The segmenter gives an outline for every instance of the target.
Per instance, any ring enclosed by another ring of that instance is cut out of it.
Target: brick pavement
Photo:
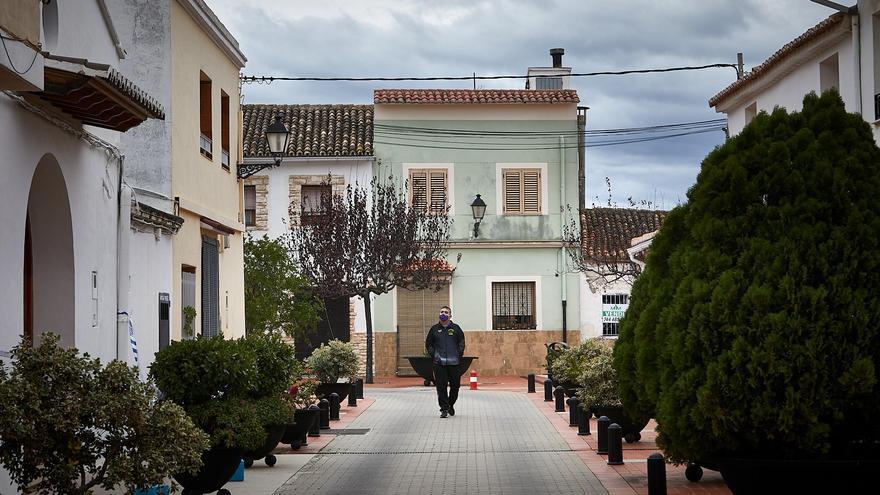
[[[387,493],[464,494],[607,493],[596,477],[584,465],[538,408],[523,393],[499,390],[488,392],[462,390],[455,417],[440,419],[433,388],[419,387],[403,389],[370,389],[368,395],[376,398],[375,403],[349,424],[348,428],[371,429],[366,435],[339,435],[320,451],[308,464],[276,491],[276,495],[295,494],[350,494]]]

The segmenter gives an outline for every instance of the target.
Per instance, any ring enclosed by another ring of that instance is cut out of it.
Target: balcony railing
[[[211,138],[210,138],[204,134],[200,134],[200,150],[201,154],[208,158],[212,158],[212,146],[213,146]]]

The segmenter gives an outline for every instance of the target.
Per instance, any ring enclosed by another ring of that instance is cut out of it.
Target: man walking
[[[465,338],[462,329],[451,320],[451,309],[447,306],[441,306],[439,316],[439,322],[431,327],[426,337],[425,345],[428,353],[433,359],[433,369],[438,399],[442,418],[455,415],[454,405],[457,399],[460,386],[459,364],[465,348]]]

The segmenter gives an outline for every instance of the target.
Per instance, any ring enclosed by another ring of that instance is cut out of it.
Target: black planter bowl
[[[330,393],[337,393],[341,405],[343,401],[347,396],[351,387],[351,383],[346,382],[344,383],[319,383],[314,394],[320,398],[325,398],[329,400]]]
[[[633,443],[638,441],[642,438],[640,432],[645,428],[650,418],[637,421],[633,421],[625,412],[621,406],[615,407],[591,407],[590,409],[593,415],[597,418],[604,416],[609,418],[611,424],[618,424],[621,428],[621,432],[627,443]]]
[[[758,458],[715,458],[711,463],[717,466],[725,482],[734,495],[795,493],[800,494],[864,493],[876,493],[877,474],[880,469],[880,459],[826,460],[763,459]]]
[[[188,473],[178,473],[173,475],[174,479],[183,486],[183,495],[199,495],[218,491],[228,482],[240,465],[242,457],[242,449],[235,449],[215,447],[203,452],[201,457],[203,465],[196,475]],[[225,494],[229,492],[224,490]]]
[[[266,439],[263,445],[256,449],[251,451],[244,451],[242,457],[245,463],[245,467],[251,467],[254,461],[265,458],[265,463],[270,467],[274,466],[277,460],[275,456],[271,454],[282,438],[286,430],[286,424],[274,425],[264,427],[266,434]]]
[[[318,418],[320,410],[298,409],[295,411],[294,422],[287,424],[283,435],[281,439],[281,443],[289,444],[295,450],[300,448],[303,435],[306,434],[313,424]]]
[[[433,359],[426,356],[409,356],[405,358],[410,362],[412,368],[418,375],[424,379],[426,387],[427,386],[434,382],[433,369]],[[465,356],[460,358],[460,361],[458,369],[458,377],[462,376],[470,367],[474,360],[479,358],[472,356]]]
[[[574,397],[580,387],[575,383],[566,381],[562,381],[558,384],[563,387],[564,392],[567,397]]]

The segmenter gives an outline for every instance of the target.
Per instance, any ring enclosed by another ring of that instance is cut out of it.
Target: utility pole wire
[[[478,76],[474,75],[465,76],[402,77],[318,77],[276,76],[254,76],[242,75],[239,79],[246,84],[256,83],[261,84],[267,84],[277,81],[353,82],[384,81],[450,81],[473,80],[475,85],[477,80],[526,79],[532,77],[536,78],[557,77],[559,75],[537,75],[533,76],[523,75],[500,75]],[[658,73],[699,70],[714,68],[732,68],[737,69],[737,64],[722,63],[697,66],[688,66],[664,68],[615,71],[605,71],[582,73],[571,73],[569,77],[587,77],[609,75],[618,75]]]

